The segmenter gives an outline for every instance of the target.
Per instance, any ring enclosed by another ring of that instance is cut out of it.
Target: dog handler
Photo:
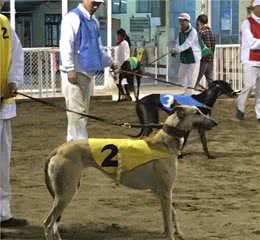
[[[103,71],[105,67],[111,66],[114,67],[112,59],[103,49],[101,42],[99,31],[99,23],[94,14],[104,0],[82,0],[78,7],[69,12],[62,21],[61,30],[60,48],[61,62],[61,71],[63,94],[64,94],[67,108],[81,113],[88,114],[90,101],[90,96],[92,88],[93,77],[97,71]],[[87,118],[73,113],[67,113],[68,124],[67,131],[67,139],[68,141],[88,138],[87,129]]]
[[[10,182],[10,170],[11,148],[12,142],[11,121],[16,115],[16,106],[14,98],[17,87],[21,86],[23,82],[24,64],[24,54],[19,40],[15,32],[11,28],[9,21],[4,15],[0,14],[0,86],[0,95],[1,99],[0,106],[0,162],[1,166],[0,187],[0,227],[13,227],[24,226],[28,222],[24,219],[14,218],[11,213],[10,204],[10,197],[11,193]],[[0,0],[0,11],[2,9],[4,2]]]
[[[190,22],[190,15],[186,13],[181,13],[179,17],[178,16],[180,27],[180,31],[179,35],[175,49],[172,50],[173,54],[180,53],[180,65],[178,77],[182,82],[185,87],[194,87],[198,77],[200,67],[201,53],[201,48],[199,42],[198,34],[195,28],[193,28]],[[186,92],[189,92],[189,89],[186,89]]]
[[[253,3],[253,11],[252,15],[247,18],[242,24],[241,29],[241,60],[243,64],[243,73],[244,87],[241,92],[241,93],[237,99],[236,105],[237,109],[236,116],[238,120],[244,120],[244,116],[246,104],[248,98],[252,90],[256,89],[255,95],[256,99],[256,104],[255,109],[257,121],[260,123],[260,0],[255,0]]]
[[[115,61],[117,66],[120,68],[123,64],[130,56],[130,46],[127,40],[126,41],[127,35],[124,29],[122,29],[122,28],[117,31],[117,45],[115,53],[116,60]],[[119,80],[119,74],[116,75],[117,81],[117,86],[123,98],[122,100],[126,100],[128,96],[125,93],[125,91],[126,91],[126,93],[128,88],[126,85],[128,84],[126,79],[124,78],[120,83]],[[126,90],[124,90],[122,85],[124,85]]]

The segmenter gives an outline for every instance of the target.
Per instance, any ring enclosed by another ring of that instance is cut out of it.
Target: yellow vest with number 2
[[[121,173],[124,172],[129,171],[141,165],[153,160],[160,158],[169,158],[172,154],[153,148],[149,147],[147,143],[143,140],[117,139],[88,139],[88,141],[92,155],[98,165],[106,172],[110,174],[114,174],[116,178],[117,182],[120,182]]]
[[[5,96],[7,92],[8,80],[8,74],[11,62],[12,44],[12,32],[11,27],[9,21],[4,15],[0,14],[0,97],[4,97]],[[4,98],[3,103],[14,103],[14,98],[8,98],[10,99],[5,99]]]

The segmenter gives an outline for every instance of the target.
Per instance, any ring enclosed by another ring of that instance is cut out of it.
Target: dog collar
[[[162,129],[165,133],[173,137],[180,138],[184,137],[184,136],[186,132],[186,131],[179,129],[175,127],[167,126],[169,125],[164,125]]]

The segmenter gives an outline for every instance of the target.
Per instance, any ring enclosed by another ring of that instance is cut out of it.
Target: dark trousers
[[[210,62],[202,61],[201,60],[199,73],[198,78],[195,86],[196,88],[199,84],[203,76],[205,75],[207,83],[208,84],[212,82],[213,82],[213,62]]]

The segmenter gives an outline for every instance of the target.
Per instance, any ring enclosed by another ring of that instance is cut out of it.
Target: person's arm
[[[191,48],[194,43],[195,39],[197,38],[197,34],[196,30],[192,29],[192,30],[185,41],[182,45],[179,45],[179,38],[176,45],[176,48],[175,48],[178,53],[182,52],[190,48]]]
[[[13,97],[16,95],[15,93],[17,89],[22,87],[24,80],[24,52],[21,45],[20,41],[17,35],[13,30],[12,33],[12,46],[11,61],[9,70],[8,75],[8,84],[9,92],[7,97]]]
[[[250,48],[252,50],[260,50],[260,39],[254,38],[254,37],[250,29],[250,24],[248,20],[245,20],[242,25],[241,28],[243,48]]]
[[[75,68],[74,61],[74,50],[75,40],[76,40],[80,25],[80,20],[76,13],[69,13],[63,18],[61,26],[60,48],[60,52],[62,68],[67,72],[68,72],[68,79],[73,82],[76,78]]]
[[[130,52],[129,43],[128,45],[127,41],[123,41],[122,44],[123,49],[122,53],[124,61],[126,61],[130,56]]]

